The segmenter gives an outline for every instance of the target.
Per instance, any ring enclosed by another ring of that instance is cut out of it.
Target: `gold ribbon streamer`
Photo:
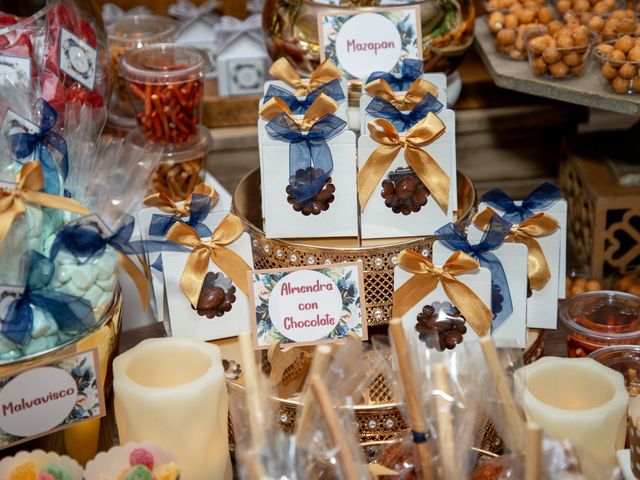
[[[465,319],[479,336],[483,336],[489,333],[493,316],[492,312],[470,288],[455,278],[458,275],[476,270],[479,266],[477,261],[462,251],[456,251],[447,260],[441,268],[434,266],[431,260],[412,250],[405,250],[398,255],[398,265],[414,275],[397,290],[393,293],[393,317],[402,317],[421,300],[430,293],[441,283],[447,296],[459,310]]]
[[[182,206],[176,204],[166,193],[157,193],[147,196],[144,200],[144,205],[157,208],[162,211],[178,218],[190,217],[190,207],[193,195],[195,194],[207,196],[211,198],[211,208],[216,205],[219,200],[219,194],[213,187],[206,183],[202,182],[194,187],[193,193],[189,195]]]
[[[433,142],[445,132],[445,124],[434,114],[430,111],[426,118],[414,126],[404,135],[399,134],[390,122],[384,119],[375,119],[369,122],[368,126],[370,134],[373,140],[380,144],[367,160],[357,176],[358,194],[361,210],[365,207],[370,197],[380,183],[382,178],[402,148],[406,162],[413,170],[430,191],[436,201],[444,211],[448,211],[450,183],[450,178],[447,174],[431,155],[421,148]]]
[[[273,63],[268,73],[273,77],[282,81],[294,89],[295,96],[305,96],[316,89],[329,82],[335,79],[340,80],[342,75],[337,68],[330,60],[326,60],[317,67],[311,75],[309,79],[302,79],[286,58],[282,57]]]
[[[208,240],[202,241],[196,231],[186,224],[176,222],[167,233],[167,239],[175,243],[191,248],[186,264],[179,283],[182,290],[193,306],[197,306],[202,285],[207,272],[210,261],[219,267],[243,293],[248,294],[247,277],[246,272],[252,268],[238,255],[226,247],[240,237],[245,229],[242,222],[236,215],[230,214],[224,218]]]
[[[89,210],[82,206],[74,199],[48,194],[40,191],[45,185],[40,161],[25,163],[18,173],[16,187],[12,190],[0,189],[0,244],[3,243],[14,221],[26,212],[26,207],[24,203],[65,210],[83,215],[90,214]]]
[[[425,80],[417,79],[404,94],[395,92],[385,79],[380,78],[367,84],[364,88],[367,93],[372,96],[382,98],[390,103],[400,110],[410,110],[418,104],[430,92],[436,99],[438,95],[438,90],[436,86]]]
[[[552,234],[558,227],[558,223],[556,219],[541,212],[520,223],[513,226],[509,234],[505,238],[505,242],[521,243],[527,246],[528,250],[527,261],[528,259],[528,273],[529,285],[532,290],[538,291],[543,289],[551,277],[551,273],[546,258],[542,249],[536,238]],[[474,217],[473,222],[477,227],[483,230],[487,228],[490,222],[492,216],[497,214],[492,208],[487,208]]]
[[[146,312],[148,306],[149,290],[149,286],[148,282],[150,275],[150,271],[146,261],[137,254],[137,259],[143,267],[143,269],[138,268],[131,258],[119,250],[114,249],[119,259],[119,264],[132,280],[139,294],[144,312]]]
[[[273,97],[260,108],[259,114],[265,121],[270,121],[277,116],[283,113],[287,114],[291,118],[297,123],[302,130],[309,130],[319,119],[328,114],[332,114],[336,112],[338,108],[338,104],[330,97],[322,92],[311,104],[301,119],[296,119],[287,103],[278,97]]]

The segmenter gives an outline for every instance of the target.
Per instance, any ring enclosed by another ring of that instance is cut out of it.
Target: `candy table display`
[[[623,448],[626,434],[626,416],[629,399],[622,374],[604,366],[590,358],[571,358],[546,357],[516,371],[516,381],[523,392],[522,401],[524,409],[529,418],[542,427],[549,436],[558,440],[568,440],[575,448],[582,467],[583,473],[588,480],[597,480],[609,477],[616,465],[616,450]]]
[[[120,442],[152,442],[176,454],[185,479],[193,480],[232,479],[232,473],[228,447],[228,400],[220,352],[217,346],[188,338],[149,338],[113,361],[114,389],[114,406]]]

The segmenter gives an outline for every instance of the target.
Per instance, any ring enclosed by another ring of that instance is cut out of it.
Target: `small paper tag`
[[[231,95],[261,94],[265,78],[265,66],[263,57],[248,58],[229,60],[227,72],[229,77],[228,82]]]
[[[29,369],[0,378],[0,450],[43,435],[52,433],[91,419],[104,416],[106,412],[103,392],[101,383],[97,348],[65,356]]]
[[[419,6],[404,6],[373,9],[367,9],[364,13],[360,10],[336,10],[318,17],[318,30],[320,34],[320,50],[321,60],[330,59],[341,71],[345,79],[364,79],[374,71],[397,72],[401,59],[410,58],[422,59],[421,15]]]
[[[83,40],[66,29],[62,28],[60,38],[60,54],[59,58],[61,70],[83,85],[90,90],[93,90],[95,81],[96,71],[97,51]]]
[[[6,76],[13,82],[22,84],[27,87],[31,86],[31,70],[32,66],[30,57],[12,56],[13,55],[0,54],[0,76]]]
[[[39,128],[36,124],[12,110],[7,108],[2,124],[2,134],[7,137],[10,145],[10,136],[16,134],[23,133],[36,134],[39,132]],[[33,160],[35,155],[35,151],[29,155],[20,159],[20,162],[25,163]],[[0,76],[2,73],[0,70]]]
[[[367,331],[362,312],[366,311],[364,296],[364,288],[362,262],[355,262],[322,266],[250,271],[248,275],[251,310],[255,319],[252,323],[254,346],[258,348],[266,348],[275,341],[284,344],[309,345],[321,343],[331,343],[345,338],[351,331],[363,339],[367,339]]]
[[[0,285],[0,325],[2,324],[2,320],[5,318],[10,305],[16,300],[23,294],[25,288],[24,286],[10,285]]]

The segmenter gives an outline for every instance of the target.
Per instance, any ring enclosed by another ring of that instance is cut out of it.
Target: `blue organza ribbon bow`
[[[323,93],[330,97],[337,102],[340,103],[346,99],[339,80],[332,80],[308,94],[305,98],[300,99],[290,92],[280,87],[272,85],[268,88],[264,98],[264,104],[274,97],[278,97],[286,103],[294,115],[303,115],[319,95]]]
[[[285,114],[280,114],[266,125],[266,130],[272,138],[289,143],[289,183],[292,191],[291,195],[300,203],[304,203],[311,199],[322,189],[333,170],[333,161],[330,147],[326,142],[342,131],[346,127],[346,122],[336,116],[329,114],[321,117],[305,134],[292,118]]]
[[[185,220],[174,215],[158,214],[153,214],[151,218],[148,234],[154,236],[160,236],[164,237],[172,226],[177,222],[184,223],[190,226],[198,233],[200,237],[210,237],[212,232],[203,222],[206,218],[211,208],[212,197],[208,195],[196,194],[192,194],[189,209],[189,220]]]
[[[373,72],[368,78],[365,84],[367,84],[380,78],[383,78],[391,86],[394,91],[405,91],[409,89],[412,83],[423,75],[424,62],[416,59],[405,59],[402,64],[400,77],[387,72]]]
[[[562,189],[549,182],[544,182],[533,190],[522,202],[520,206],[516,205],[514,201],[502,190],[498,188],[491,190],[482,196],[481,200],[485,202],[494,208],[505,212],[502,216],[504,219],[514,224],[518,224],[545,209],[562,196]]]
[[[389,120],[398,132],[404,132],[408,130],[426,117],[429,112],[435,113],[441,110],[443,106],[432,94],[427,93],[423,99],[408,113],[404,113],[388,101],[379,97],[374,97],[366,108],[366,112],[375,117]]]
[[[52,261],[39,253],[32,251],[31,260],[26,287],[20,297],[15,299],[8,307],[5,317],[0,323],[0,333],[15,344],[26,345],[29,339],[33,323],[33,307],[39,308],[51,314],[61,331],[72,334],[83,332],[95,323],[92,307],[89,301],[69,294],[46,288],[54,274],[54,266]]]
[[[134,248],[134,243],[130,241],[135,223],[133,217],[126,215],[123,220],[121,226],[113,233],[104,231],[97,222],[82,220],[70,223],[62,227],[57,233],[51,249],[51,258],[55,259],[59,251],[63,248],[80,260],[84,259],[85,263],[89,259],[103,253],[108,245],[125,255],[140,255],[139,249]]]
[[[454,223],[450,223],[442,227],[435,232],[437,239],[450,249],[463,251],[477,260],[481,266],[487,268],[491,273],[492,297],[492,311],[494,315],[492,326],[494,330],[498,327],[510,316],[513,311],[512,301],[509,288],[504,269],[500,261],[492,251],[503,243],[505,238],[509,234],[512,224],[494,214],[488,228],[484,233],[480,242],[475,245],[471,245],[463,233],[458,230]]]
[[[69,170],[67,147],[66,142],[63,137],[53,131],[58,119],[58,115],[56,111],[49,103],[42,99],[38,99],[35,106],[35,111],[40,112],[40,131],[34,134],[23,132],[12,134],[10,140],[12,151],[16,158],[20,160],[28,157],[35,152],[35,159],[41,161],[45,183],[45,192],[56,195],[60,195],[64,192],[58,175],[66,179]],[[56,161],[52,155],[51,150],[57,151],[60,156],[59,165],[56,165]]]

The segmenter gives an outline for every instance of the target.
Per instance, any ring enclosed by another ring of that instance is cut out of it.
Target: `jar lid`
[[[120,18],[107,27],[109,41],[126,41],[139,40],[147,42],[152,42],[155,40],[169,40],[174,34],[176,30],[175,22],[169,17],[157,15],[128,15]]]
[[[212,145],[212,138],[208,129],[202,125],[198,125],[195,134],[189,141],[177,144],[168,144],[158,145],[163,147],[162,161],[164,162],[173,161],[171,162],[185,161],[198,156],[203,156],[208,153]],[[142,133],[139,126],[129,132],[125,138],[127,142],[131,142],[135,147],[143,148],[152,143],[147,140]]]
[[[559,317],[562,324],[569,330],[587,336],[605,341],[613,341],[619,343],[640,341],[640,297],[627,293],[612,291],[594,291],[575,296],[565,301],[561,306]]]
[[[141,48],[132,50],[123,56],[120,61],[119,74],[127,80],[160,85],[187,81],[191,77],[201,76],[210,69],[210,61],[208,55],[198,48],[181,44],[164,43],[147,45]]]

